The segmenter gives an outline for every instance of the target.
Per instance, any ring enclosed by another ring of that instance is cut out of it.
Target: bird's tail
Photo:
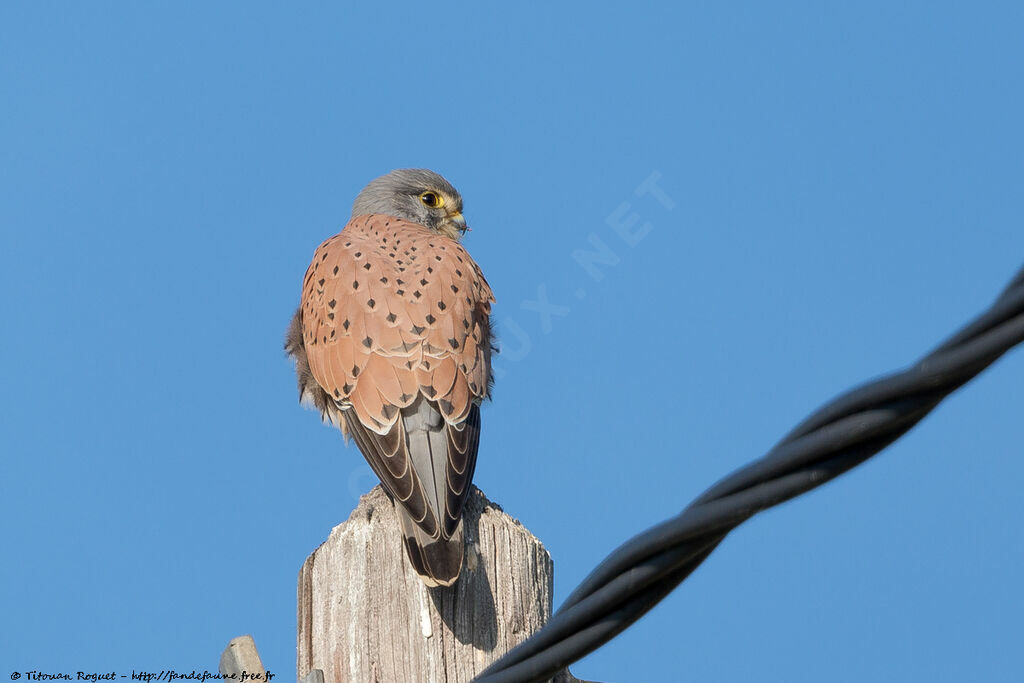
[[[431,537],[421,530],[408,515],[402,506],[396,506],[403,536],[403,543],[412,567],[428,587],[451,586],[458,577],[462,567],[464,550],[463,529],[461,520],[453,536],[448,539]]]

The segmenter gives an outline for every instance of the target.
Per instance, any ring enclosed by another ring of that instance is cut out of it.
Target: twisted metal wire
[[[1024,267],[990,308],[908,369],[864,384],[832,400],[798,425],[763,457],[719,481],[692,502],[681,514],[635,536],[609,555],[572,593],[545,627],[487,668],[476,680],[480,683],[543,681],[602,645],[639,619],[698,567],[731,530],[759,512],[818,487],[872,457],[916,425],[944,399],[1024,339]]]

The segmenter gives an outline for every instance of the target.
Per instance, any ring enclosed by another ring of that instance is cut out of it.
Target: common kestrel
[[[459,575],[463,559],[462,511],[471,487],[480,436],[480,402],[488,396],[492,380],[490,306],[495,298],[480,269],[458,241],[467,229],[460,194],[441,176],[429,170],[404,168],[375,179],[358,194],[347,226],[316,249],[303,283],[301,301],[288,332],[285,348],[296,361],[300,399],[317,407],[323,418],[351,436],[397,506],[406,551],[413,568],[428,586],[451,585]]]

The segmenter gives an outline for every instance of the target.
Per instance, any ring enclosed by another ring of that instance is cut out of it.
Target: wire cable
[[[636,621],[673,590],[706,559],[731,530],[759,512],[818,487],[872,457],[914,427],[945,398],[1024,340],[1024,267],[991,307],[907,370],[869,382],[834,399],[806,418],[764,456],[719,481],[698,497],[678,515],[633,537],[608,556],[570,595],[545,627],[497,660],[475,680],[479,683],[542,681],[604,644]]]

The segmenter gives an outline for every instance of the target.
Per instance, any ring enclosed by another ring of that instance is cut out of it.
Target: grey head
[[[426,169],[398,169],[371,181],[356,197],[352,211],[352,217],[370,214],[380,214],[398,217],[421,225],[456,240],[468,229],[462,214],[462,198],[456,189],[441,175]]]

